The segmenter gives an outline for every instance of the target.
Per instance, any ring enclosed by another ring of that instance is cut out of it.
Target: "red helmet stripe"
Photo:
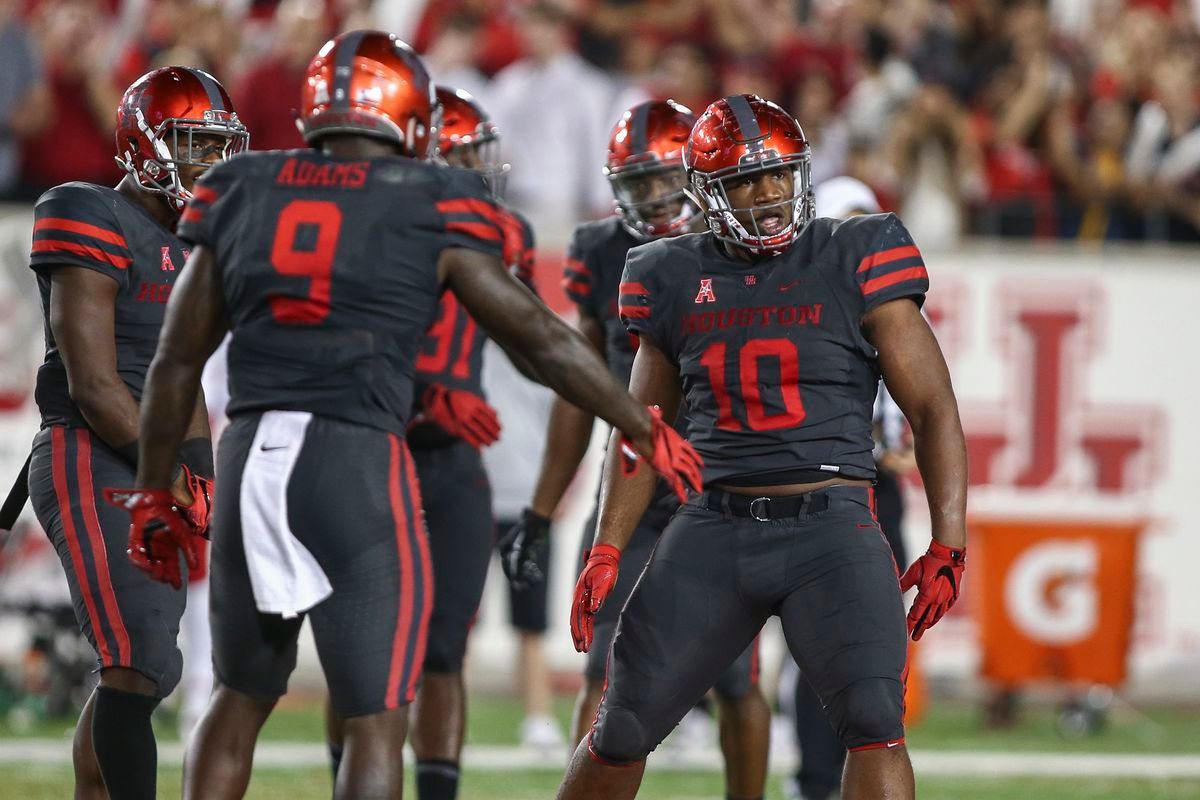
[[[353,63],[363,39],[368,32],[360,30],[345,34],[338,45],[335,59],[333,83],[331,87],[330,100],[330,110],[350,111],[350,86],[353,73]]]
[[[753,141],[763,137],[756,116],[745,95],[733,95],[725,98],[725,101],[734,115],[738,125],[743,135],[743,141]]]

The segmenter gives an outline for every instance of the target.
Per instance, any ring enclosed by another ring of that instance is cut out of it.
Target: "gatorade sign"
[[[983,648],[982,675],[1002,683],[1019,683],[1041,679],[1090,682],[1117,685],[1125,679],[1127,654],[1133,618],[1133,580],[1141,523],[1102,523],[977,519],[971,523],[972,581],[979,611]]]

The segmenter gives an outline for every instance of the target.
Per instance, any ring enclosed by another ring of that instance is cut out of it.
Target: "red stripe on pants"
[[[413,597],[412,572],[413,567],[409,543],[410,523],[404,508],[401,479],[402,462],[401,441],[395,434],[388,434],[390,449],[388,483],[389,500],[395,525],[395,534],[400,573],[399,578],[400,600],[385,699],[385,707],[390,710],[400,705],[400,691],[406,651],[412,626]],[[419,663],[414,661],[414,671],[419,673]]]
[[[71,510],[66,471],[66,451],[65,428],[55,426],[51,428],[52,446],[52,477],[64,532],[79,587],[98,648],[102,665],[112,666],[114,661],[101,625],[90,585]]]
[[[107,559],[106,547],[96,508],[91,463],[91,443],[89,431],[83,429],[76,429],[77,452],[76,461],[82,515],[93,555],[98,583],[105,611],[116,640],[119,666],[131,666],[131,648],[129,636],[123,622],[115,595]]]
[[[750,671],[750,677],[752,685],[758,685],[760,677],[760,636],[756,636],[751,646],[752,647]]]
[[[406,443],[402,443],[405,475],[410,503],[419,522],[410,532],[417,545],[422,577],[423,595],[421,615],[418,625],[413,664],[406,689],[406,699],[410,703],[415,695],[417,683],[421,674],[426,652],[428,625],[432,613],[434,593],[434,576],[424,523],[419,485],[416,478],[416,467]]]

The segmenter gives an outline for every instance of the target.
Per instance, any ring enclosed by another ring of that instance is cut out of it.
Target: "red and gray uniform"
[[[601,323],[604,331],[606,362],[614,376],[628,387],[639,338],[627,330],[618,312],[619,289],[627,254],[642,241],[630,234],[616,216],[602,220],[581,224],[575,229],[568,249],[562,284],[567,295],[581,311]],[[609,651],[620,613],[655,545],[679,503],[674,494],[660,480],[656,496],[638,524],[622,555],[622,564],[617,583],[605,604],[595,616],[592,645],[586,657],[585,676],[599,682],[605,679]],[[748,648],[718,679],[714,687],[723,697],[740,698],[758,681],[758,652],[756,644]],[[580,565],[586,561],[582,554],[590,547],[598,516],[596,508],[585,527],[580,546]],[[681,414],[680,433],[686,433],[686,425]]]
[[[875,519],[871,489],[839,485],[797,496],[751,497],[720,490],[719,485],[767,486],[819,481],[830,477],[873,478],[872,408],[879,376],[875,350],[861,333],[862,316],[879,304],[904,297],[921,304],[929,283],[919,252],[898,218],[890,214],[811,222],[787,252],[751,265],[729,257],[710,233],[653,242],[630,252],[621,287],[620,313],[631,331],[654,342],[680,369],[691,442],[705,459],[705,490],[673,516],[621,617],[612,651],[608,688],[590,744],[596,756],[620,762],[638,760],[654,748],[734,657],[752,642],[769,616],[779,614],[790,649],[822,701],[841,740],[849,749],[887,746],[903,741],[903,679],[906,651],[905,616],[893,557]]]
[[[30,467],[29,489],[35,512],[63,561],[79,625],[99,655],[101,667],[132,667],[156,682],[160,696],[168,695],[179,679],[182,661],[175,641],[186,594],[154,580],[135,568],[126,556],[129,525],[128,513],[101,501],[103,487],[133,485],[135,466],[112,450],[90,428],[70,395],[66,370],[50,326],[51,273],[58,267],[84,268],[108,277],[118,285],[114,314],[117,372],[135,400],[140,400],[148,367],[154,354],[168,298],[188,254],[182,241],[145,211],[112,188],[76,182],[56,186],[41,197],[36,206],[30,267],[36,272],[45,322],[46,356],[38,372],[35,396],[41,415],[42,429],[35,439]]]
[[[469,631],[479,607],[495,537],[491,487],[479,450],[431,422],[418,422],[409,430],[408,439],[425,499],[424,507],[435,585],[424,670],[436,673],[456,673],[462,670]],[[431,383],[484,396],[481,378],[484,346],[488,338],[451,292],[445,292],[440,301],[437,319],[427,332],[415,363],[416,379],[414,418],[420,414],[422,394]],[[533,291],[534,237],[530,224],[512,211],[499,219],[503,257],[513,275]]]
[[[351,161],[307,150],[248,154],[216,166],[205,175],[181,221],[180,236],[212,250],[217,258],[231,333],[228,361],[231,421],[219,450],[221,475],[213,525],[212,614],[215,671],[222,683],[254,696],[281,696],[295,663],[297,638],[303,614],[255,613],[267,604],[255,593],[245,541],[259,534],[263,488],[281,480],[268,510],[313,557],[332,587],[332,595],[308,611],[335,709],[344,716],[369,714],[411,702],[424,658],[433,582],[415,467],[404,437],[414,400],[415,360],[442,296],[436,265],[445,248],[467,248],[499,256],[507,214],[490,200],[482,180],[472,173],[398,157]]]

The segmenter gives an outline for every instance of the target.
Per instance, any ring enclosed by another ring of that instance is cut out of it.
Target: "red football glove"
[[[652,454],[642,454],[648,457],[651,466],[667,483],[682,502],[686,502],[688,488],[700,493],[702,486],[703,460],[687,441],[661,419],[661,408],[654,406],[650,408],[652,418],[651,436],[654,448]],[[639,454],[629,439],[622,435],[621,444],[624,474],[629,477],[636,473],[639,461]]]
[[[914,641],[920,640],[925,631],[937,623],[958,599],[965,563],[965,548],[952,549],[935,540],[931,542],[928,551],[909,567],[900,580],[901,592],[917,586],[917,595],[907,619],[909,633]]]
[[[207,538],[212,512],[213,480],[198,476],[185,465],[181,465],[184,484],[193,498],[192,504],[184,507],[176,501],[177,506],[196,534]]]
[[[169,489],[150,490],[105,488],[103,493],[107,501],[129,511],[132,518],[130,530],[128,555],[135,565],[156,580],[169,584],[178,590],[182,585],[182,577],[179,565],[179,556],[182,551],[189,570],[196,570],[201,566],[197,544],[200,540],[187,519],[177,506],[177,501]]]
[[[501,428],[496,411],[482,398],[468,391],[451,389],[439,384],[431,384],[424,393],[422,399],[425,416],[453,435],[457,436],[476,448],[489,446],[498,440]]]
[[[585,564],[576,584],[572,605],[570,626],[575,648],[579,652],[588,652],[592,642],[594,617],[617,582],[620,550],[609,544],[598,544],[585,553]]]

